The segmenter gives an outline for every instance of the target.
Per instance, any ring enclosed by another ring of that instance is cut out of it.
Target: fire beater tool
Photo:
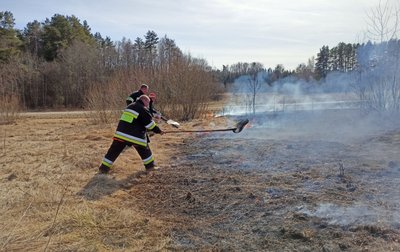
[[[161,113],[161,119],[167,123],[167,124],[171,125],[176,128],[179,128],[180,126],[181,125],[177,122],[173,120],[169,119],[163,115]],[[158,110],[154,108],[155,111],[159,111]]]
[[[209,132],[226,131],[233,131],[234,133],[238,133],[242,131],[244,127],[248,124],[249,120],[248,119],[244,119],[246,120],[239,121],[234,128],[216,129],[197,130],[189,130],[171,131],[164,131],[164,133],[177,133],[194,132]]]
[[[167,118],[162,115],[161,118],[161,119],[167,123],[167,124],[171,125],[176,128],[179,128],[180,126],[181,125],[177,122],[173,120]]]

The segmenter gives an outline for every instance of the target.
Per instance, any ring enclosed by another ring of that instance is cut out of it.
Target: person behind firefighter
[[[127,106],[134,102],[142,95],[146,95],[148,91],[148,85],[144,84],[142,84],[139,90],[136,91],[130,94],[126,99],[126,104]]]
[[[158,122],[161,118],[161,113],[160,113],[154,109],[154,103],[156,100],[156,94],[153,92],[152,92],[148,95],[150,99],[149,108],[150,109],[148,109],[152,117],[156,119],[155,121]],[[154,133],[152,132],[148,132],[147,136],[148,144],[150,141],[150,137],[154,135]]]
[[[102,162],[99,168],[99,173],[108,174],[112,168],[113,164],[123,150],[127,146],[133,146],[140,156],[147,172],[156,169],[154,159],[146,135],[146,131],[151,131],[159,134],[163,134],[163,132],[156,124],[153,120],[148,110],[150,99],[147,95],[141,95],[136,102],[132,103],[126,107],[122,114],[115,133],[113,137],[113,141],[102,161]]]
[[[161,117],[161,113],[155,110],[154,105],[155,100],[156,102],[156,94],[153,92],[152,91],[149,95],[150,100],[149,107],[149,111],[151,115],[157,119],[160,119]]]

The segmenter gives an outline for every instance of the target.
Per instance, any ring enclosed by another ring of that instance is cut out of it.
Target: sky
[[[317,54],[323,45],[334,47],[340,42],[351,43],[366,42],[365,33],[368,21],[368,13],[379,4],[379,0],[40,0],[0,0],[0,11],[12,11],[17,29],[23,29],[28,23],[35,20],[42,22],[56,14],[75,16],[82,22],[86,20],[93,33],[98,32],[104,37],[108,36],[114,41],[121,41],[123,37],[134,40],[138,37],[142,38],[150,30],[154,31],[160,38],[166,36],[174,41],[183,52],[207,60],[208,64],[219,69],[224,65],[230,65],[240,62],[260,62],[267,68],[281,64],[287,69],[295,69],[300,63],[307,63],[308,59]]]

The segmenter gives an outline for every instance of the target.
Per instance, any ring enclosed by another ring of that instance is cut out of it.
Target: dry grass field
[[[78,113],[22,115],[13,125],[0,125],[0,215],[0,251],[165,251],[171,250],[230,251],[400,251],[400,187],[400,131],[394,130],[374,133],[350,142],[342,139],[318,139],[300,136],[297,131],[285,132],[272,128],[267,131],[258,131],[254,120],[242,133],[176,134],[155,135],[151,139],[151,147],[161,169],[148,175],[142,175],[143,168],[138,155],[132,148],[121,154],[111,175],[97,175],[97,168],[110,143],[116,125],[94,125]],[[221,117],[183,123],[183,129],[223,128],[235,125],[232,119]],[[176,130],[165,124],[161,123],[163,130]]]
[[[79,115],[57,114],[50,114],[46,116],[37,115],[33,117],[23,116],[14,125],[1,125],[1,213],[0,249],[6,251],[51,251],[95,251],[108,250],[112,251],[129,249],[136,250],[155,250],[166,247],[170,242],[170,231],[168,226],[151,213],[151,209],[142,209],[142,199],[137,199],[134,192],[124,188],[126,181],[136,182],[137,178],[128,178],[143,169],[139,158],[132,148],[123,154],[115,165],[115,177],[96,176],[97,168],[110,143],[116,125],[92,125]],[[171,155],[175,156],[175,147],[183,140],[172,137],[161,138],[157,135],[153,141],[154,151],[160,163],[168,161]],[[145,177],[137,181],[139,190],[141,184],[147,183],[151,177]],[[164,146],[161,150],[158,146]]]

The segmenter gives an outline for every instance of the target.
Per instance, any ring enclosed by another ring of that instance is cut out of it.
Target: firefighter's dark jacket
[[[127,106],[132,103],[135,102],[136,102],[136,101],[140,96],[144,94],[142,91],[142,89],[141,91],[140,89],[136,91],[131,94],[126,98],[126,102]]]
[[[152,99],[150,97],[149,109],[149,113],[150,111],[151,116],[156,116],[154,115],[159,114],[159,112],[154,109],[153,103],[154,103]]]
[[[160,129],[152,119],[152,117],[142,101],[139,100],[127,106],[123,112],[116,130],[114,137],[125,141],[134,144],[146,147],[147,145],[146,131],[150,130],[156,133],[161,133]]]
[[[141,92],[143,91],[139,89],[131,94],[126,98],[126,104],[127,106],[132,103],[137,101],[136,100],[145,93]],[[153,106],[153,100],[151,99],[150,98],[149,111],[151,115],[151,116],[155,116],[153,115],[160,113],[156,111]]]

